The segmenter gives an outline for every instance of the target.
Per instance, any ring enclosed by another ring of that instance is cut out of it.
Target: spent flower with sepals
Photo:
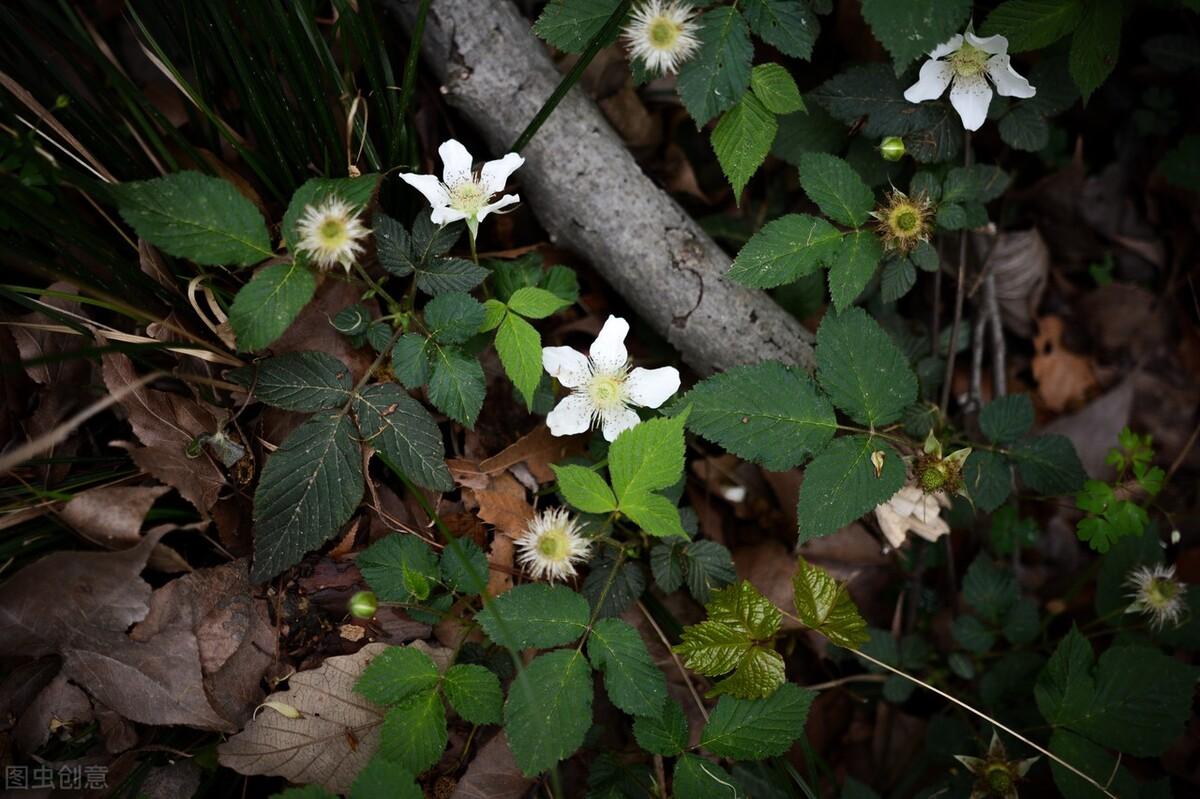
[[[933,205],[923,193],[916,194],[912,197],[897,189],[893,189],[885,195],[885,202],[870,214],[877,221],[876,229],[886,249],[904,254],[909,253],[923,242],[928,242],[933,231]]]
[[[1175,567],[1157,564],[1153,566],[1139,566],[1127,575],[1125,585],[1132,590],[1129,596],[1132,601],[1126,612],[1131,613],[1142,613],[1148,616],[1150,625],[1157,631],[1168,625],[1177,626],[1186,611],[1186,585],[1175,578]]]
[[[1037,90],[1011,66],[1007,39],[1003,36],[978,37],[969,28],[964,34],[955,36],[929,53],[929,60],[922,65],[917,82],[903,93],[906,100],[913,103],[936,99],[950,86],[950,101],[962,120],[964,128],[971,131],[977,130],[986,118],[994,88],[1002,97],[1031,98]]]
[[[327,270],[339,265],[349,272],[354,261],[364,250],[362,240],[371,232],[359,219],[358,209],[336,195],[332,195],[316,205],[307,205],[297,224],[298,240],[297,249],[307,255],[319,268]]]
[[[1032,766],[1039,758],[1035,757],[1021,760],[1010,760],[1005,747],[994,729],[993,735],[985,758],[962,755],[954,756],[975,776],[970,799],[1018,799],[1017,784],[1028,772]]]
[[[695,20],[696,10],[685,6],[675,0],[648,0],[635,9],[622,33],[622,37],[629,49],[631,56],[639,61],[650,71],[657,74],[675,73],[679,66],[693,56],[700,47],[700,41],[697,35],[698,25]]]
[[[473,157],[465,147],[455,139],[449,139],[438,148],[443,164],[443,176],[402,173],[399,177],[423,194],[432,207],[431,221],[439,226],[465,219],[473,241],[477,233],[479,223],[489,215],[520,202],[519,195],[505,194],[495,201],[491,198],[503,191],[511,174],[524,163],[524,158],[515,153],[509,153],[499,159],[486,162],[477,173],[473,168]]]
[[[640,367],[631,369],[627,350],[624,342],[629,330],[628,321],[610,315],[586,356],[571,347],[543,347],[543,364],[545,371],[571,391],[546,417],[552,435],[561,436],[583,433],[598,424],[606,440],[614,442],[620,433],[637,425],[641,420],[634,407],[658,408],[680,389],[680,374],[674,367],[647,369]]]
[[[577,520],[563,507],[543,511],[535,515],[526,528],[524,533],[516,542],[518,562],[527,569],[534,579],[546,579],[550,582],[561,581],[576,575],[575,564],[586,560],[591,546],[581,534]]]
[[[904,487],[888,500],[875,508],[876,519],[885,537],[893,548],[902,547],[909,531],[932,543],[950,532],[950,526],[940,515],[942,506],[947,508],[951,505],[942,493],[927,493],[915,484]]]
[[[971,448],[962,448],[944,456],[941,443],[931,430],[925,440],[922,452],[918,455],[915,465],[915,471],[917,482],[921,489],[928,493],[941,492],[966,495],[962,473],[964,465],[972,450]]]

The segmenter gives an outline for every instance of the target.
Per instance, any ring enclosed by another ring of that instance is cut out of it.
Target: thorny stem
[[[622,0],[613,11],[601,30],[593,37],[588,46],[580,56],[511,147],[510,151],[519,152],[528,144],[546,120],[577,81],[604,45],[613,38],[623,22],[632,4],[632,0]]]
[[[954,311],[947,356],[946,368],[939,407],[943,415],[947,413],[952,386],[957,346],[958,332],[961,321],[965,294],[965,276],[968,236],[966,229],[960,231],[959,244],[959,252]],[[970,166],[972,160],[971,137],[969,132],[964,132],[964,166]],[[932,330],[931,334],[936,342],[940,337],[938,330]]]

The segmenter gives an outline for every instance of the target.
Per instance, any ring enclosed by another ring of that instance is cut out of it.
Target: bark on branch
[[[584,256],[654,328],[679,350],[686,364],[703,374],[769,358],[813,368],[812,335],[764,293],[742,287],[722,278],[731,260],[681,207],[649,179],[588,97],[573,88],[522,153],[528,161],[518,174],[520,193],[554,241]],[[529,23],[509,0],[433,0],[421,48],[426,62],[442,82],[448,102],[474,123],[495,153],[504,153],[557,85],[560,76],[541,42],[531,32]],[[393,0],[391,4],[406,25],[415,17],[416,0]]]

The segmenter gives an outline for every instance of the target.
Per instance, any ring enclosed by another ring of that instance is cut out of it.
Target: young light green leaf
[[[894,449],[879,439],[862,436],[848,436],[836,439],[810,463],[806,470],[797,505],[800,542],[833,533],[889,499],[902,488],[906,477],[906,466]],[[872,459],[873,453],[882,453],[883,466],[877,475]]]
[[[383,757],[396,763],[414,774],[419,774],[436,763],[445,749],[448,739],[444,706],[437,691],[429,690],[414,695],[388,711],[381,728],[379,751]]]
[[[783,53],[801,59],[809,59],[820,29],[818,20],[807,3],[790,0],[746,0],[743,9],[750,27],[757,36]]]
[[[633,723],[633,732],[638,745],[650,753],[666,756],[676,756],[687,748],[689,736],[688,724],[682,708],[676,700],[668,697],[665,702],[661,714],[636,716]]]
[[[756,698],[770,695],[785,680],[783,659],[770,645],[782,620],[779,610],[747,581],[715,592],[706,607],[710,618],[684,629],[681,644],[673,649],[683,656],[687,667],[707,676],[717,676],[733,671],[732,675],[716,684],[708,695],[730,694],[742,698]]]
[[[429,400],[441,411],[468,428],[473,428],[482,406],[486,390],[483,371],[478,359],[452,346],[437,346],[432,353],[432,373],[429,383]]]
[[[1039,49],[1048,46],[1074,30],[1082,16],[1083,5],[1082,0],[1006,0],[994,8],[980,28],[981,36],[1004,35],[1008,40],[1010,53]]]
[[[526,286],[519,288],[512,294],[507,302],[508,308],[512,311],[525,317],[535,319],[545,318],[570,305],[569,301],[543,288]]]
[[[495,337],[496,350],[506,373],[525,401],[528,409],[532,409],[534,397],[543,371],[541,337],[537,330],[525,320],[513,313],[507,313],[500,324]]]
[[[612,486],[618,498],[624,499],[625,494],[637,491],[644,492],[660,490],[675,484],[682,477],[684,462],[684,425],[689,415],[686,411],[672,418],[651,419],[621,433],[612,444],[609,451],[609,468]]]
[[[508,312],[507,306],[502,302],[491,297],[484,302],[485,315],[484,320],[480,327],[480,332],[485,332],[490,331],[498,327],[504,319]]]
[[[591,671],[582,653],[573,649],[565,649],[544,654],[536,658],[520,672],[510,688],[504,710],[505,728],[508,742],[518,766],[526,776],[533,777],[574,753],[583,743],[585,735],[592,724],[592,686]]]
[[[183,171],[146,181],[126,182],[110,187],[123,219],[133,227],[138,236],[171,255],[205,265],[250,265],[273,256],[269,233],[259,210],[228,181],[191,171]]]
[[[851,649],[857,648],[868,640],[865,622],[844,585],[837,582],[829,573],[817,566],[810,564],[801,557],[798,562],[798,570],[793,579],[794,601],[798,616],[803,623],[826,636],[834,644]]]
[[[621,499],[619,510],[647,534],[656,537],[687,537],[677,506],[664,496],[646,491],[631,489]]]
[[[874,195],[861,178],[847,162],[835,156],[825,153],[809,152],[800,157],[799,172],[801,185],[809,198],[819,206],[823,213],[835,221],[856,228],[865,222],[874,205]]]
[[[599,514],[611,512],[617,508],[616,498],[607,484],[595,471],[579,465],[551,465],[558,480],[559,489],[568,503],[582,512]]]
[[[269,457],[261,475],[254,499],[255,555],[252,578],[257,583],[275,576],[332,537],[357,509],[364,491],[361,451],[353,425],[346,415],[336,412],[315,414],[289,435],[276,452]]]
[[[917,398],[917,381],[904,356],[884,330],[864,310],[852,308],[836,315],[826,314],[817,333],[816,359],[818,381],[834,403],[856,421],[876,428],[896,420]]]
[[[769,63],[754,66],[751,76],[751,89],[767,110],[775,114],[788,114],[805,110],[803,99],[794,80],[785,67],[775,63]]]
[[[440,581],[440,573],[437,558],[429,545],[413,534],[392,534],[381,539],[359,554],[357,564],[366,582],[382,601],[403,603],[415,600],[420,601],[428,598],[433,584]]]
[[[1009,443],[1017,440],[1030,431],[1034,423],[1034,409],[1028,394],[1015,394],[998,397],[985,406],[980,415],[980,426],[982,431],[993,443]]]
[[[270,265],[260,270],[237,293],[230,307],[229,318],[240,351],[253,351],[265,348],[281,336],[312,298],[316,287],[315,277],[311,271],[296,262]]]
[[[657,716],[662,712],[667,693],[665,676],[652,660],[637,630],[625,621],[612,617],[597,622],[587,640],[587,653],[593,667],[604,674],[605,688],[613,704],[630,715]]]
[[[727,695],[720,699],[703,731],[699,745],[718,755],[739,760],[758,760],[784,754],[798,738],[802,737],[809,709],[816,696],[814,692],[786,682],[769,697],[758,699],[740,699]]]
[[[745,21],[735,7],[717,7],[705,12],[699,19],[700,50],[680,68],[678,75],[679,96],[696,124],[702,126],[719,114],[738,102],[749,87],[753,49]]]
[[[961,31],[970,14],[972,0],[907,0],[901,3],[890,0],[862,0],[862,13],[876,38],[880,41],[892,56],[897,74],[901,73],[916,58],[923,55]]]
[[[741,194],[749,180],[766,159],[776,135],[778,126],[774,115],[755,94],[749,92],[744,94],[737,104],[724,114],[712,132],[711,139],[712,146],[722,170],[733,188],[735,197],[739,203]]]
[[[690,430],[741,458],[757,462],[774,471],[782,471],[801,464],[813,453],[823,448],[833,437],[837,424],[832,406],[817,390],[804,370],[772,361],[735,367],[698,383],[678,404],[693,407],[686,424]]]
[[[463,292],[449,292],[437,295],[427,303],[424,310],[426,324],[432,337],[443,343],[456,344],[464,342],[477,333],[484,320],[485,312],[483,306],[474,298]]]
[[[457,713],[472,724],[497,724],[501,722],[503,697],[499,680],[493,672],[483,666],[472,664],[456,664],[447,669],[444,679],[443,688],[446,698]]]
[[[235,369],[226,374],[229,380],[251,390],[256,399],[278,408],[297,411],[315,411],[340,407],[348,401],[352,387],[349,369],[340,361],[324,352],[309,352],[288,353],[263,361],[256,365]]]
[[[577,640],[586,628],[589,620],[589,608],[587,602],[581,595],[563,585],[525,584],[514,588],[496,598],[477,614],[477,621],[491,640],[501,646],[515,650],[561,646]]]
[[[811,273],[830,262],[843,234],[824,219],[804,214],[787,214],[767,224],[741,249],[726,276],[730,279],[747,286],[761,288],[771,288],[791,282]]]
[[[423,405],[394,383],[381,383],[369,386],[356,395],[353,405],[359,428],[365,442],[416,483],[431,490],[448,491],[455,487],[446,465],[441,434],[433,418]]]
[[[432,659],[424,652],[414,647],[402,646],[392,646],[372,658],[355,685],[354,691],[378,705],[396,705],[417,694],[433,690],[438,685],[440,678],[437,667]]]
[[[849,307],[864,289],[873,276],[883,253],[882,243],[873,231],[858,230],[847,233],[842,239],[830,261],[828,276],[831,298],[839,313]]]

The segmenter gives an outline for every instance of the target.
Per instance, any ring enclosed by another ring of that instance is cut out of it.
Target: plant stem
[[[560,81],[558,85],[511,147],[511,152],[520,152],[530,141],[557,106],[578,80],[594,58],[602,48],[617,32],[624,20],[633,0],[622,0],[614,10],[600,31],[594,36],[576,62]]]
[[[356,260],[353,265],[360,278],[364,280],[372,291],[382,296],[389,308],[389,312],[395,314],[401,310],[401,304],[390,295],[379,283],[375,281]]]
[[[475,235],[473,231],[468,230],[469,236],[469,241],[471,260],[478,267],[479,262]]]
[[[939,408],[943,415],[947,413],[952,386],[957,346],[958,332],[961,321],[965,294],[965,277],[968,237],[968,233],[965,229],[960,231],[958,269],[956,283],[954,314],[951,328],[946,367]],[[970,132],[964,133],[964,166],[970,166],[972,158]],[[940,338],[939,331],[932,331],[935,342]]]

